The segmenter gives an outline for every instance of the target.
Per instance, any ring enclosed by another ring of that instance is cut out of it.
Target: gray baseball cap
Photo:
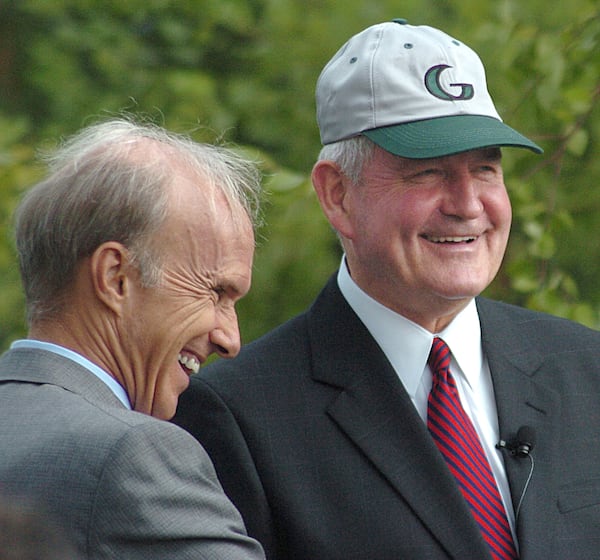
[[[525,148],[541,153],[539,146],[502,122],[487,89],[484,67],[478,55],[463,43],[432,27],[408,25],[405,20],[398,19],[369,27],[351,38],[326,65],[318,79],[316,88],[317,118],[323,145],[363,134],[389,152],[404,157],[417,159],[439,157],[490,146],[511,146]]]

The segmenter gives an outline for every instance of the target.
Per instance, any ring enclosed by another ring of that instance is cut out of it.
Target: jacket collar
[[[111,407],[127,408],[123,404],[106,384],[81,365],[65,357],[46,350],[27,348],[11,349],[0,358],[0,382],[11,381],[55,385],[73,393],[77,394],[96,405],[103,405]]]

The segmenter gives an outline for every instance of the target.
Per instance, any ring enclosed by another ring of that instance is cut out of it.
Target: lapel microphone
[[[535,444],[535,431],[531,426],[524,425],[518,429],[516,437],[509,441],[501,440],[496,444],[496,448],[508,451],[510,455],[519,459],[528,458],[531,464],[529,473],[515,511],[515,525],[518,521],[522,504],[534,471],[534,459],[531,453]]]
[[[512,456],[516,456],[518,458],[524,458],[529,456],[535,445],[535,431],[531,426],[524,425],[518,429],[516,437],[508,441],[502,439],[496,444],[496,448],[508,451]]]

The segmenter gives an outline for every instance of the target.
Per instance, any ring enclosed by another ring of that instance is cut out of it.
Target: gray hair
[[[371,160],[376,147],[375,143],[365,136],[360,135],[326,145],[322,148],[318,157],[318,161],[329,160],[335,162],[339,167],[341,172],[355,185],[362,183],[362,176],[364,168],[369,164]]]
[[[376,147],[375,143],[365,136],[361,135],[342,140],[323,146],[318,157],[318,161],[332,161],[338,166],[340,171],[351,182],[352,186],[357,186],[361,184],[363,180],[363,172],[365,168],[371,161]],[[344,249],[344,242],[342,236],[334,229],[338,240]]]
[[[168,194],[166,188],[175,170],[187,167],[225,196],[233,217],[246,215],[256,229],[260,219],[261,177],[256,165],[224,147],[193,142],[189,137],[173,133],[151,124],[142,124],[120,118],[89,126],[63,143],[55,153],[48,157],[49,175],[25,194],[15,214],[15,235],[22,281],[26,298],[28,322],[39,319],[60,310],[64,303],[78,263],[93,253],[98,246],[107,241],[118,241],[128,248],[139,270],[142,284],[150,286],[160,281],[161,269],[160,256],[152,250],[151,235],[158,230],[166,218],[168,209]]]

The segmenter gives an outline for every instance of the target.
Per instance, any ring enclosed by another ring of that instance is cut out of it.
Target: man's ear
[[[347,195],[347,190],[352,187],[344,176],[336,163],[326,160],[316,162],[312,172],[312,182],[323,211],[328,220],[334,229],[344,237],[352,238],[352,229],[348,214]]]
[[[125,246],[118,242],[110,241],[102,244],[94,251],[90,258],[90,269],[93,288],[97,298],[119,315],[130,290],[132,281],[131,274],[133,269],[129,252]]]

